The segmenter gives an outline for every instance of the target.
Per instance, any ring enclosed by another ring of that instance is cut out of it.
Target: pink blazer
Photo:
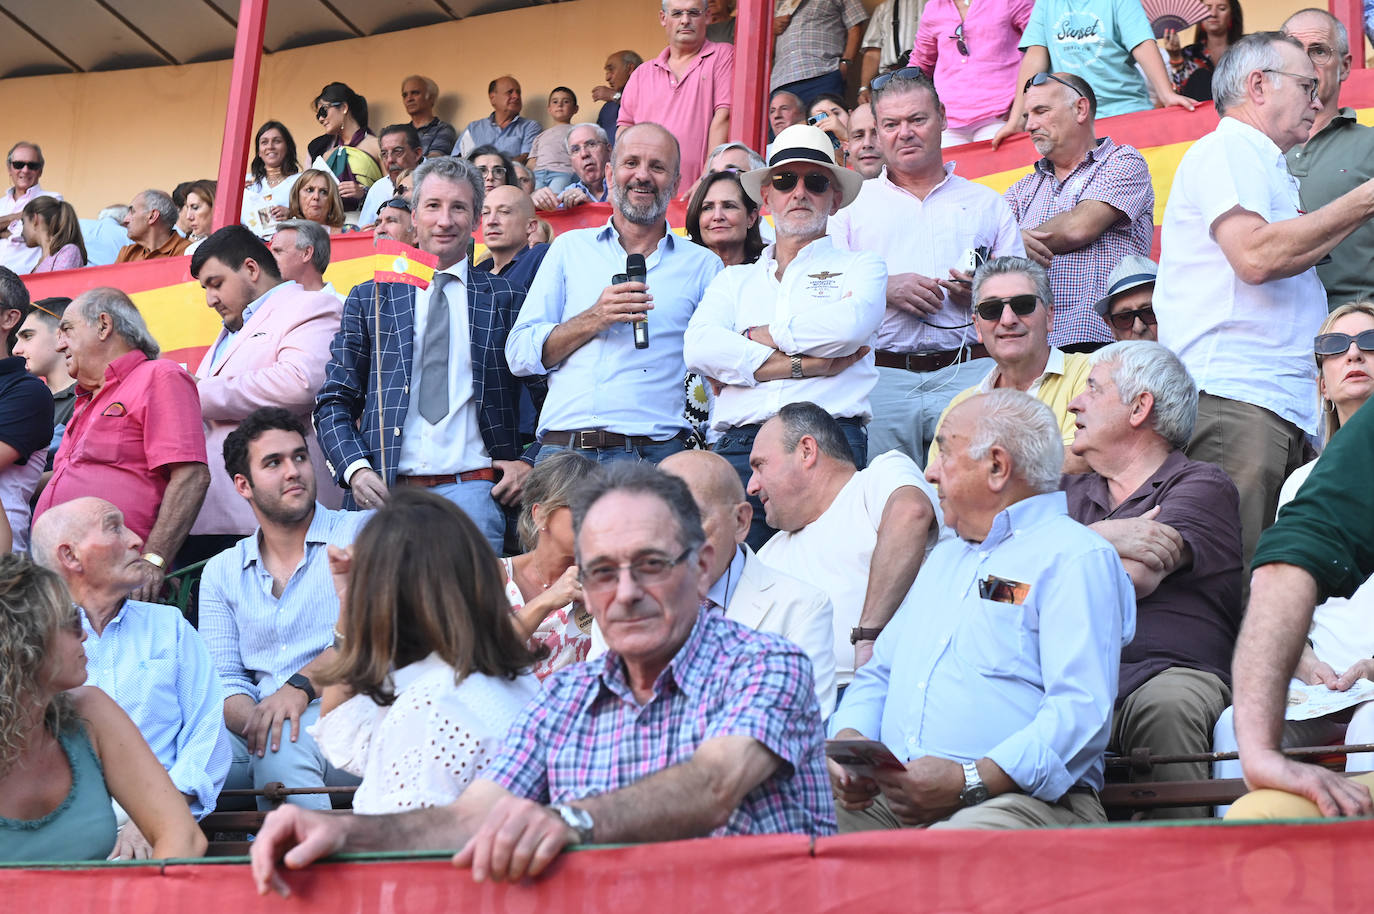
[[[191,534],[251,534],[259,526],[248,501],[238,494],[223,464],[223,444],[228,435],[253,411],[264,406],[279,406],[298,416],[309,430],[307,439],[318,482],[318,500],[327,507],[339,507],[343,494],[331,477],[310,423],[315,397],[324,380],[332,340],[341,325],[342,302],[327,292],[308,292],[293,283],[270,296],[234,338],[216,368],[211,368],[212,357],[225,330],[208,350],[196,373],[206,433],[211,483]]]

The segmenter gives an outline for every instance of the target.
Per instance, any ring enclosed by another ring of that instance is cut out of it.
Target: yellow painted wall
[[[510,72],[523,83],[526,115],[547,123],[545,95],[555,85],[567,84],[577,92],[584,108],[574,121],[591,120],[599,106],[590,99],[591,88],[602,83],[602,63],[609,52],[627,46],[650,58],[665,44],[653,0],[576,0],[389,34],[281,52],[264,57],[254,124],[273,117],[288,124],[301,150],[319,132],[309,105],[323,84],[339,78],[368,98],[373,129],[405,119],[399,99],[399,81],[414,71],[433,77],[442,87],[438,114],[458,126],[490,112],[485,91],[490,78]],[[143,187],[170,188],[182,180],[216,176],[231,64],[220,62],[111,72],[0,80],[0,149],[24,138],[42,144],[47,162],[43,184],[69,198],[83,216],[93,216],[101,206],[127,201]],[[1302,4],[1275,0],[1248,0],[1245,21],[1250,29],[1274,28]]]

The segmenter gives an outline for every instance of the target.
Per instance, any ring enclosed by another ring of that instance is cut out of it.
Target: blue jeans
[[[762,425],[749,425],[732,428],[722,434],[712,447],[713,451],[726,459],[736,471],[747,490],[752,471],[749,462],[753,442]],[[858,470],[867,466],[868,434],[858,420],[840,419],[841,428],[850,446]],[[753,509],[753,515],[746,543],[756,551],[777,531],[766,523],[764,508],[757,496],[747,495],[748,500]]]
[[[231,732],[232,763],[224,788],[262,790],[270,782],[280,782],[288,788],[358,785],[360,779],[330,765],[307,729],[318,720],[320,704],[316,701],[311,703],[301,717],[301,732],[297,741],[290,741],[291,725],[289,719],[283,723],[278,752],[272,752],[270,746],[262,758],[249,754],[246,742],[242,736]],[[331,802],[328,794],[289,795],[286,802],[309,809],[330,810]],[[258,810],[267,811],[273,808],[273,803],[259,796],[257,803]]]
[[[495,483],[483,480],[473,480],[451,484],[434,486],[430,491],[445,498],[460,507],[477,526],[479,530],[492,546],[498,556],[503,554],[506,524],[505,516],[501,506],[490,496]]]
[[[838,70],[829,73],[779,86],[774,91],[788,91],[798,96],[802,100],[804,112],[808,113],[812,103],[819,95],[830,94],[845,98],[845,89],[844,82]]]
[[[537,189],[547,187],[556,194],[572,184],[576,176],[572,173],[543,169],[535,169],[533,173]]]
[[[933,441],[940,416],[953,397],[965,389],[977,385],[994,366],[993,360],[985,358],[955,364],[932,372],[912,372],[900,368],[878,367],[879,379],[868,398],[874,416],[868,427],[871,452],[876,455],[899,449],[924,469],[930,445]]]
[[[549,444],[541,444],[539,452],[535,460],[536,466],[553,455],[571,450],[599,464],[606,464],[626,460],[643,460],[655,465],[665,458],[686,448],[682,438],[674,438],[666,441],[629,449],[618,447],[610,447],[595,449],[571,448],[565,445]]]

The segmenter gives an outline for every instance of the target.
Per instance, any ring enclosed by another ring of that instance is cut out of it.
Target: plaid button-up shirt
[[[776,772],[750,792],[714,836],[769,833],[832,834],[836,829],[833,801],[824,761],[824,731],[815,694],[810,660],[799,648],[779,636],[753,631],[714,612],[702,612],[683,646],[656,680],[652,697],[642,707],[635,699],[617,654],[565,668],[546,681],[546,692],[529,705],[511,728],[500,754],[482,775],[520,796],[544,803],[564,803],[620,789],[671,766],[688,761],[702,743],[717,737],[743,735],[756,739],[782,760]]]
[[[1054,325],[1048,341],[1053,348],[1085,342],[1112,342],[1115,338],[1105,321],[1094,311],[1093,304],[1105,295],[1110,273],[1126,254],[1150,255],[1153,238],[1154,191],[1148,167],[1139,152],[1129,145],[1117,145],[1110,137],[1101,139],[1062,183],[1056,179],[1053,164],[1046,158],[1039,159],[1032,172],[1007,189],[1005,196],[1022,230],[1033,229],[1052,218],[1073,209],[1084,200],[1097,200],[1125,213],[1096,240],[1073,251],[1055,255],[1048,272],[1055,300]]]

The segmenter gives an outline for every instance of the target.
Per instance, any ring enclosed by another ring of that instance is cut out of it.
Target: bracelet
[[[159,554],[151,552],[145,552],[140,556],[142,560],[156,567],[160,570],[166,571],[166,560]]]
[[[752,327],[746,327],[743,332],[743,336],[747,339],[752,342],[752,334],[751,336]]]

